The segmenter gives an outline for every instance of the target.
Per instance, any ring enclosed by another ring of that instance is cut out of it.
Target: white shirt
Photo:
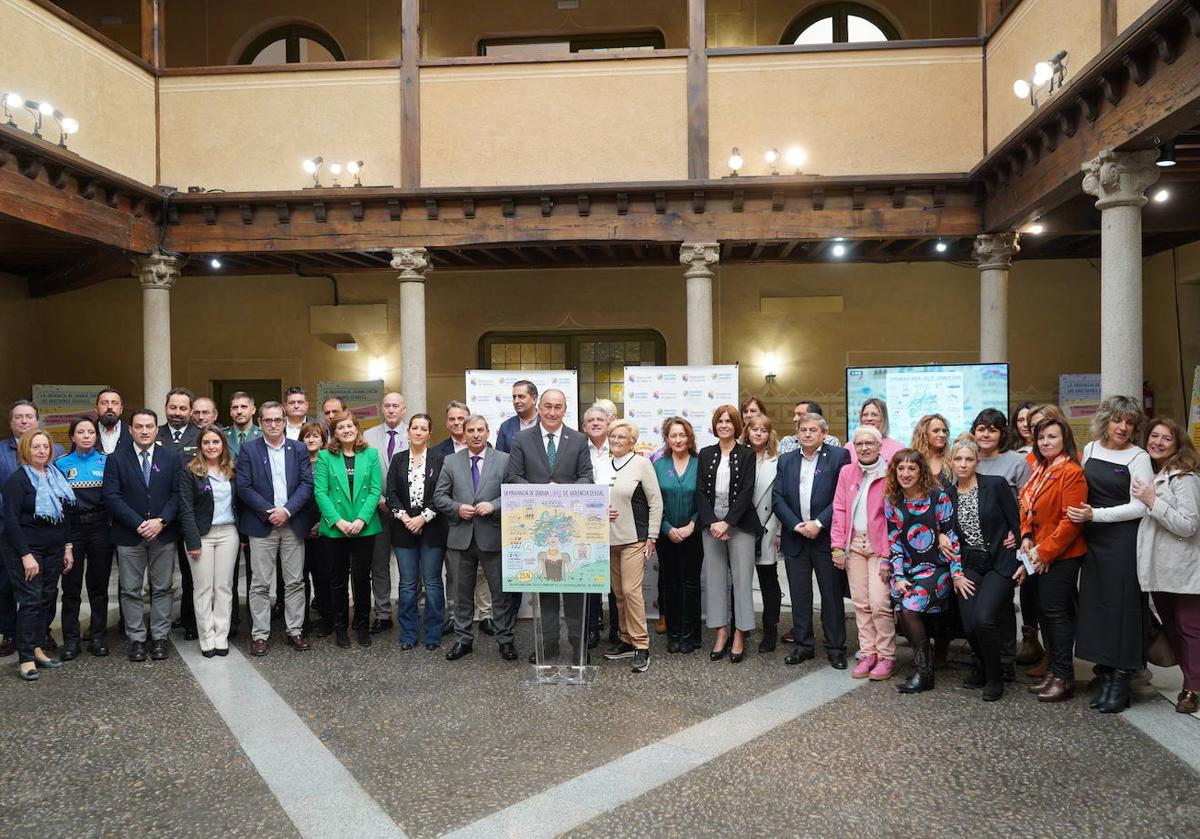
[[[277,448],[264,438],[268,454],[269,467],[271,472],[273,489],[273,501],[275,506],[281,508],[285,506],[288,499],[286,472],[286,437]]]
[[[285,438],[293,440],[299,440],[301,430],[305,423],[301,422],[300,424],[294,425],[290,424],[290,422],[285,422]]]
[[[111,431],[105,430],[104,425],[99,425],[99,433],[100,447],[101,451],[107,454],[111,454],[115,449],[121,435],[123,423],[119,421],[113,427]]]
[[[815,473],[821,450],[818,448],[811,457],[805,454],[803,448],[799,449],[801,459],[800,468],[800,484],[799,491],[801,519],[806,522],[812,520],[810,500]]]
[[[601,447],[596,447],[589,438],[588,443],[589,454],[593,470],[593,482],[598,485],[604,485],[611,486],[616,477],[613,469],[607,439]]]
[[[451,438],[452,445],[454,449],[454,453],[458,453],[458,452],[468,448],[468,445],[465,441],[460,443],[461,442],[456,441]]]

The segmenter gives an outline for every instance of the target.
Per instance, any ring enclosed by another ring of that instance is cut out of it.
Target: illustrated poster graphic
[[[609,487],[590,484],[507,484],[502,486],[501,511],[503,578],[504,590],[510,592],[608,593],[609,589]]]

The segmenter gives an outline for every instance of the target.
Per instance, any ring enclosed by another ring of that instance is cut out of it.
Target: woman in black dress
[[[1068,509],[1068,515],[1075,523],[1083,523],[1087,547],[1080,578],[1076,656],[1094,662],[1102,687],[1090,705],[1104,713],[1119,713],[1128,707],[1131,675],[1145,666],[1148,625],[1148,605],[1137,579],[1137,536],[1140,520],[1148,510],[1131,492],[1134,479],[1152,484],[1154,475],[1149,455],[1132,441],[1137,439],[1145,419],[1139,399],[1117,396],[1103,400],[1091,424],[1095,439],[1083,449],[1083,466],[1088,485],[1088,504]]]

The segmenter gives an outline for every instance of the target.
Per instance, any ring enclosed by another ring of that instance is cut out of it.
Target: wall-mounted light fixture
[[[1031,224],[1029,224],[1023,232],[1033,235],[1041,235],[1046,228],[1039,218],[1034,220]]]
[[[358,344],[354,341],[348,341],[346,342],[337,342],[335,347],[338,352],[358,352]]]
[[[1039,93],[1044,92],[1047,98],[1064,85],[1068,53],[1064,50],[1057,53],[1048,60],[1035,63],[1032,80],[1018,79],[1013,84],[1013,92],[1018,98],[1030,100],[1030,106],[1037,109]]]
[[[362,187],[361,174],[361,170],[364,164],[364,161],[353,161],[353,160],[346,163],[346,171],[355,177],[354,187]]]
[[[731,171],[731,176],[738,176],[739,172],[743,167],[745,162],[738,147],[733,147],[731,154],[728,160],[728,165]]]
[[[763,366],[765,381],[769,383],[774,383],[777,377],[779,363],[777,354],[773,353],[765,353],[763,356]]]
[[[804,149],[798,146],[793,146],[788,148],[785,154],[785,162],[788,167],[793,169],[796,176],[802,174],[801,170],[807,159],[807,155]]]
[[[1161,188],[1153,194],[1153,201],[1157,203],[1164,203],[1170,198],[1170,194],[1169,190],[1165,188]]]
[[[778,162],[780,158],[780,154],[777,148],[771,148],[765,153],[764,158],[769,168],[771,175],[779,175],[778,166]]]
[[[217,270],[221,269],[223,264],[221,258],[214,256],[209,259],[209,265],[212,269]]]
[[[948,249],[948,244],[942,241],[938,241],[935,245],[935,250],[939,253],[945,253]]]
[[[1160,150],[1160,154],[1158,159],[1156,165],[1164,168],[1176,166],[1176,155],[1175,142],[1163,144]]]
[[[61,111],[53,110],[53,117],[59,126],[60,136],[58,145],[63,149],[67,149],[66,137],[74,134],[79,131],[79,124],[77,120],[65,116]]]
[[[0,105],[2,105],[4,115],[7,119],[6,125],[11,128],[18,128],[14,112],[23,107],[25,101],[24,97],[17,93],[13,92],[6,92],[0,100]]]
[[[319,179],[319,174],[323,161],[323,156],[316,156],[316,157],[304,160],[302,164],[303,171],[312,176],[314,189],[321,186]]]
[[[25,99],[21,94],[9,91],[0,96],[0,106],[6,119],[6,126],[14,129],[19,128],[15,115],[23,109],[29,113],[33,120],[33,137],[42,138],[41,130],[46,118],[51,118],[57,123],[60,133],[58,144],[63,148],[67,148],[66,138],[78,132],[80,128],[79,122],[75,119],[68,117],[49,103]]]
[[[831,252],[834,257],[840,258],[846,256],[847,249],[845,245],[840,243],[834,245]]]

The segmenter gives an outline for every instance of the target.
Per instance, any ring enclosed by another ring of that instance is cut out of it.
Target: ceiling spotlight
[[[317,156],[313,158],[304,160],[302,164],[303,170],[313,178],[313,188],[320,188],[319,174],[323,162],[323,157]]]
[[[9,92],[4,95],[3,101],[5,108],[14,109],[22,107],[25,101],[23,96],[14,92]]]
[[[44,116],[50,116],[54,114],[55,110],[53,106],[50,103],[45,102],[38,104],[37,109]]]
[[[948,246],[945,242],[939,241],[935,244],[935,248],[938,253],[942,253],[947,252]]]
[[[1032,92],[1032,88],[1029,82],[1023,79],[1017,79],[1013,85],[1013,91],[1017,98],[1024,99],[1029,98]]]
[[[785,161],[788,167],[794,169],[794,174],[801,175],[801,168],[806,161],[807,157],[805,150],[798,146],[793,146],[788,148],[785,154]]]
[[[1164,203],[1169,199],[1170,193],[1168,189],[1163,188],[1156,191],[1153,196],[1153,201],[1157,203]]]
[[[54,112],[52,106],[48,112],[43,110],[44,105],[40,103],[30,100],[25,100],[21,105],[34,117],[34,125],[33,136],[39,138],[42,136],[40,132],[44,115]]]
[[[836,242],[842,242],[846,241],[844,237],[834,237],[833,241]]]
[[[210,267],[214,269],[220,269],[222,266],[222,261],[216,257],[212,257],[209,261]]]
[[[66,136],[76,134],[79,129],[79,124],[77,120],[67,117],[58,110],[53,110],[53,117],[59,126],[60,132],[59,146],[64,149],[67,149]]]
[[[780,158],[780,154],[777,148],[771,148],[765,153],[764,158],[770,169],[772,175],[778,175],[778,162]]]
[[[1161,147],[1159,159],[1156,162],[1157,166],[1162,167],[1171,167],[1176,165],[1176,155],[1175,142],[1165,144]]]
[[[1035,220],[1027,229],[1026,232],[1033,235],[1041,235],[1044,231],[1044,226],[1039,220]]]
[[[728,165],[733,176],[737,176],[740,170],[744,165],[744,160],[738,147],[734,147],[728,161]]]
[[[832,249],[833,256],[838,257],[843,257],[846,253],[846,249],[845,245],[841,244],[836,244]]]

